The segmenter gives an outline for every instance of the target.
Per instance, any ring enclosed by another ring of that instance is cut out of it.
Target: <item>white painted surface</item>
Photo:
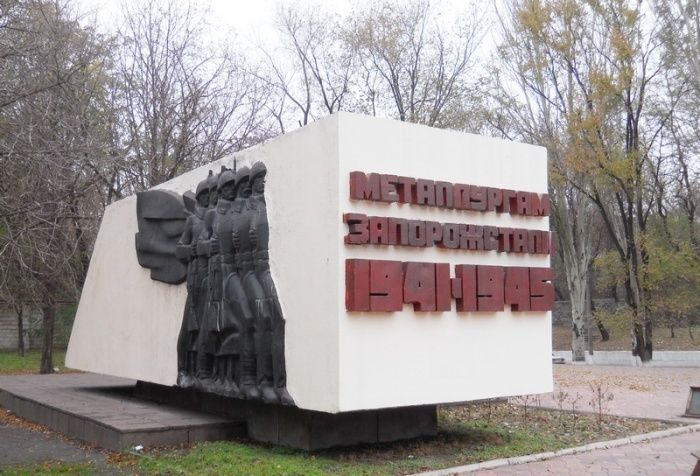
[[[397,313],[346,313],[344,306],[344,285],[341,281],[338,291],[340,375],[340,411],[359,409],[462,401],[492,397],[547,392],[552,390],[551,349],[551,313],[459,313],[453,312],[437,313],[416,313],[409,304]],[[548,219],[446,209],[413,205],[349,200],[349,172],[356,170],[543,193],[547,193],[546,149],[501,140],[387,120],[345,114],[340,116],[340,169],[338,185],[342,212],[357,212],[372,215],[533,229],[548,229]],[[347,258],[383,259],[457,264],[548,267],[549,256],[425,248],[342,245],[347,226],[338,224],[341,263]]]
[[[338,262],[337,242],[329,232],[329,224],[334,224],[340,219],[337,214],[339,200],[335,186],[337,173],[337,115],[274,139],[263,146],[245,151],[238,156],[245,164],[263,160],[268,169],[266,184],[266,199],[270,231],[270,265],[286,321],[285,349],[288,391],[299,407],[337,412],[338,388],[338,320],[335,310],[337,306],[334,285],[345,278],[343,264]]]
[[[391,121],[340,113],[236,155],[240,164],[263,160],[268,167],[267,196],[270,232],[271,267],[287,322],[286,353],[289,391],[299,407],[330,412],[458,401],[519,394],[548,392],[552,389],[550,313],[495,313],[491,314],[415,313],[406,306],[403,312],[380,314],[346,313],[344,306],[344,259],[358,258],[516,266],[548,266],[549,257],[422,248],[344,245],[343,211],[402,217],[548,230],[548,219],[439,209],[409,205],[349,201],[348,178],[352,169],[546,193],[546,154],[543,148]],[[135,196],[110,205],[103,218],[66,357],[68,367],[169,385],[176,383],[176,342],[186,295],[184,286],[172,286],[150,281],[149,271],[138,265],[133,244],[136,231]],[[160,186],[180,192],[193,188],[217,163],[194,170]]]
[[[75,319],[66,356],[66,365],[71,368],[168,385],[175,384],[177,369],[176,345],[186,298],[185,285],[174,286],[150,280],[150,270],[140,267],[137,260],[134,237],[138,230],[136,212],[136,196],[131,196],[109,206],[105,211],[96,241]],[[184,174],[161,187],[183,193],[193,187],[207,173],[208,167]],[[216,169],[220,169],[220,164],[231,160],[215,163]]]
[[[236,155],[239,166],[262,160],[269,169],[266,192],[270,227],[271,271],[277,287],[286,320],[286,354],[289,391],[301,407],[338,411],[332,403],[338,401],[337,326],[335,286],[339,279],[337,244],[323,227],[337,220],[338,197],[333,185],[337,182],[337,119],[332,117]],[[66,365],[72,368],[169,385],[175,385],[177,373],[176,345],[186,296],[185,285],[169,285],[150,280],[149,271],[138,264],[134,244],[134,235],[137,231],[136,197],[130,197],[108,206],[103,218],[76,317],[66,358]],[[156,187],[183,193],[194,188],[207,174],[209,169],[218,171],[221,165],[232,166],[233,158],[228,158],[194,170]]]

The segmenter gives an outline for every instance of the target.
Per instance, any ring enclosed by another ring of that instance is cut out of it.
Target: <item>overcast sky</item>
[[[220,40],[231,31],[235,32],[239,40],[253,44],[266,43],[275,38],[274,21],[274,14],[279,4],[304,5],[323,8],[327,12],[346,14],[352,9],[357,9],[369,4],[372,0],[205,0],[194,0],[194,4],[199,8],[210,10],[206,16],[213,40]],[[113,31],[117,27],[121,18],[122,5],[139,0],[76,0],[78,7],[86,17],[86,21],[95,20],[102,31]],[[448,13],[464,11],[469,4],[475,4],[492,14],[492,0],[438,0],[431,2],[433,7],[438,7],[440,11],[447,13],[446,20],[454,17]],[[398,7],[402,4],[401,0],[394,0]]]
[[[254,41],[258,38],[266,38],[273,33],[273,15],[281,0],[194,0],[195,5],[203,9],[208,9],[207,22],[211,25],[212,35],[217,36],[233,29],[242,39]],[[94,18],[100,27],[109,30],[116,27],[121,16],[121,6],[131,0],[77,0],[80,9],[90,18]],[[342,14],[358,4],[366,4],[368,0],[325,0],[321,3],[317,1],[307,0],[297,0],[293,2],[282,2],[290,4],[323,5],[324,9]]]

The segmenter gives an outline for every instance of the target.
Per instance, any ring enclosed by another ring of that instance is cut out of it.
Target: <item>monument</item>
[[[385,441],[435,433],[437,404],[552,391],[550,312],[554,296],[550,263],[553,241],[549,231],[546,151],[541,147],[340,112],[308,126],[200,168],[108,207],[100,228],[66,356],[67,367],[138,380],[176,395],[182,393],[217,400],[216,408],[245,416],[252,438],[309,449],[362,442]]]

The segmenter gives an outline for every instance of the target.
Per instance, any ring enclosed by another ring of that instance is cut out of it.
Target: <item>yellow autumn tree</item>
[[[511,62],[513,53],[519,61],[517,78],[526,94],[512,98],[528,106],[524,111],[535,111],[528,122],[531,135],[547,138],[541,142],[549,147],[554,179],[565,181],[567,189],[583,197],[598,210],[603,229],[610,235],[613,248],[625,272],[622,285],[631,314],[632,352],[645,361],[652,359],[652,309],[649,301],[650,283],[648,272],[649,248],[645,238],[650,214],[658,192],[653,185],[652,177],[659,172],[660,162],[654,157],[659,131],[664,127],[667,116],[660,114],[651,94],[662,68],[658,57],[659,38],[644,19],[640,3],[624,0],[522,0],[509,5],[514,44],[509,47]],[[575,206],[585,206],[581,199]]]

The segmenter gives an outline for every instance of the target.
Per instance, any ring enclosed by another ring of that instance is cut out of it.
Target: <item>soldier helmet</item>
[[[231,169],[227,169],[222,171],[219,177],[218,182],[218,189],[221,190],[223,186],[229,183],[238,180],[236,175]]]
[[[218,185],[218,176],[213,173],[214,172],[210,170],[207,180],[208,189],[211,191],[212,190],[216,190]]]
[[[257,176],[261,175],[265,175],[267,171],[266,166],[261,162],[257,162],[251,167],[250,174],[250,180],[253,181]]]
[[[210,177],[212,176],[212,172],[210,170],[209,176],[205,179],[199,182],[199,183],[196,188],[195,196],[199,196],[202,193],[208,193],[210,188]]]
[[[251,170],[248,166],[244,166],[239,168],[237,174],[236,172],[236,177],[237,183],[241,183],[243,180],[247,180],[251,178]]]

